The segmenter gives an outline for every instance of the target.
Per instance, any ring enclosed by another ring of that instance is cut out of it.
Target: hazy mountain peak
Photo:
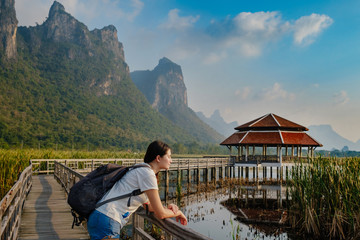
[[[354,150],[359,151],[360,149],[360,141],[356,142],[356,143],[349,140],[345,138],[339,134],[333,129],[331,125],[327,125],[323,124],[324,125],[312,125],[308,127],[309,129],[309,134],[318,141],[322,143],[323,147],[319,149],[322,150],[327,150],[336,149],[341,150],[345,146],[349,147],[350,150]]]
[[[210,119],[214,120],[215,121],[220,121],[225,123],[225,122],[221,115],[220,116],[220,112],[217,108],[210,117]]]
[[[238,123],[235,121],[228,123],[224,120],[220,113],[220,110],[216,109],[213,113],[209,118],[205,116],[202,112],[196,112],[197,116],[206,123],[213,128],[219,133],[225,136],[229,136],[235,132],[234,128],[238,126]]]

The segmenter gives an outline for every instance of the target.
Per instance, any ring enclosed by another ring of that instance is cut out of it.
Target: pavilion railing
[[[279,163],[280,161],[280,157],[276,155],[265,155],[267,156],[259,155],[250,155],[246,157],[247,156],[243,155],[241,156],[231,156],[232,162],[238,163],[241,162],[248,162],[260,164],[260,163],[265,162],[270,163],[268,162]],[[292,161],[296,159],[304,159],[304,160],[308,158],[308,156],[301,156],[303,157],[295,156],[282,156],[282,162],[287,162]]]

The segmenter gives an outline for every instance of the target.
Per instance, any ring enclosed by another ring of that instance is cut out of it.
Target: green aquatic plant
[[[326,236],[330,239],[340,239],[357,238],[360,231],[360,174],[360,158],[341,158],[343,159],[318,157],[314,159],[309,159],[307,163],[300,162],[295,164],[295,167],[291,174],[290,189],[291,200],[290,213],[290,221],[293,227],[298,228],[302,233],[311,234],[315,236]]]

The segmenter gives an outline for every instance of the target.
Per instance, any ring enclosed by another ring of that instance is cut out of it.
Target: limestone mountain
[[[5,55],[6,58],[9,59],[15,58],[17,53],[16,48],[16,38],[17,26],[18,22],[16,17],[15,6],[14,8],[15,2],[15,0],[4,0],[0,1],[0,41],[1,39],[0,46],[0,52]]]
[[[17,23],[13,0],[3,0],[1,3],[0,22],[9,24],[0,26],[0,36],[4,39],[0,55],[0,147],[25,145],[23,147],[53,146],[57,145],[67,147],[71,146],[78,147],[115,147],[144,149],[151,140],[161,139],[170,143],[178,142],[185,143],[197,141],[200,137],[189,134],[153,109],[144,96],[136,87],[130,78],[129,68],[125,61],[123,46],[117,39],[117,29],[112,25],[99,29],[90,30],[82,23],[69,14],[61,4],[55,1],[51,7],[48,17],[43,24],[32,27],[16,27]],[[16,53],[9,54],[9,44],[7,39],[12,39],[16,37]],[[15,57],[13,61],[8,61],[9,57]]]
[[[158,65],[152,70],[143,70],[131,72],[131,78],[136,85],[145,96],[154,109],[155,109],[178,126],[186,130],[186,132],[194,136],[201,141],[206,142],[212,142],[217,143],[223,139],[224,137],[218,133],[208,125],[198,118],[194,111],[188,107],[187,94],[187,90],[185,85],[181,67],[165,57],[160,59]]]

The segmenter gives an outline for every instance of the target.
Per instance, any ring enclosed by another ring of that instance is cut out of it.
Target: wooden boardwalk
[[[87,231],[81,227],[76,226],[72,229],[72,223],[73,219],[69,205],[67,204],[65,192],[59,183],[54,179],[54,175],[33,175],[33,181],[32,188],[25,202],[24,209],[21,219],[21,223],[19,239],[75,239],[89,239]]]

